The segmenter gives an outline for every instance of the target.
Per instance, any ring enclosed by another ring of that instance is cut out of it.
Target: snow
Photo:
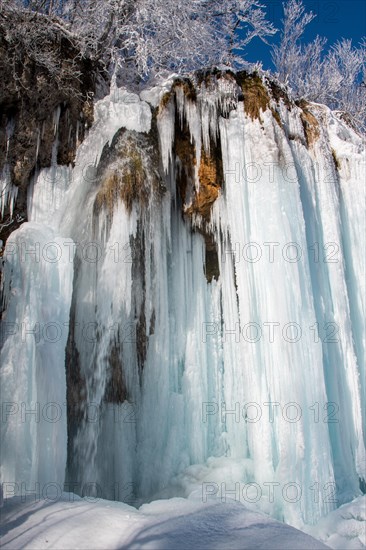
[[[129,130],[134,130],[140,132],[147,132],[150,130],[151,118],[151,108],[143,101],[141,101],[138,95],[130,92],[123,88],[112,87],[109,95],[95,104],[95,122],[99,127],[103,123],[103,130],[107,132],[111,139],[119,128],[124,127]]]
[[[146,89],[140,92],[140,99],[145,102],[149,103],[154,108],[158,107],[162,98],[164,94],[169,93],[174,82],[175,78],[179,78],[178,74],[173,73],[161,83],[151,88]]]
[[[21,503],[19,497],[7,500],[2,511],[3,523],[1,530],[3,549],[19,549],[24,548],[38,550],[53,548],[58,550],[73,549],[143,549],[169,550],[173,548],[180,550],[191,548],[224,550],[225,549],[288,549],[295,550],[328,548],[313,538],[291,527],[276,521],[264,515],[247,510],[243,505],[232,501],[225,504],[215,501],[204,504],[198,500],[188,500],[176,498],[144,505],[138,510],[126,504],[100,500],[91,503],[92,498],[82,499],[70,493],[64,493],[55,502],[35,501],[29,496],[26,503]]]
[[[349,550],[362,549],[366,548],[366,496],[362,496],[349,503],[343,505],[320,520],[316,526],[308,526],[305,531],[322,541],[331,548],[342,550]]]

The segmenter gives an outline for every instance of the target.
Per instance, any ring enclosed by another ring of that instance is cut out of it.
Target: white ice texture
[[[66,403],[65,364],[66,329],[55,344],[9,328],[13,326],[68,322],[72,293],[75,306],[74,317],[80,328],[95,323],[99,337],[89,340],[79,329],[74,336],[81,372],[85,378],[87,397],[99,413],[97,422],[83,422],[75,436],[79,483],[95,482],[114,499],[113,487],[131,484],[138,503],[174,496],[186,496],[208,483],[216,495],[240,485],[240,499],[296,527],[313,524],[332,510],[360,495],[359,479],[365,476],[365,425],[361,425],[365,407],[364,255],[365,245],[365,150],[362,139],[324,106],[310,107],[320,122],[320,137],[308,148],[298,107],[280,109],[285,128],[281,128],[268,109],[257,121],[246,115],[241,102],[231,111],[233,98],[218,86],[218,91],[199,89],[197,104],[176,93],[178,115],[187,122],[197,158],[196,173],[202,148],[220,138],[226,183],[212,211],[211,230],[217,243],[220,277],[208,283],[204,274],[205,252],[204,238],[183,219],[176,193],[176,171],[180,169],[173,157],[175,105],[168,104],[157,120],[163,177],[167,190],[159,202],[152,199],[143,215],[135,204],[130,214],[122,202],[116,202],[113,213],[100,212],[97,227],[93,216],[97,186],[96,170],[103,150],[119,129],[149,133],[152,108],[139,97],[117,89],[96,105],[96,121],[78,152],[74,168],[43,169],[31,189],[29,199],[30,221],[10,236],[6,251],[7,331],[2,350],[2,400],[30,406],[36,402]],[[14,405],[2,426],[2,482],[64,481],[67,442],[65,409],[60,423],[24,421]],[[117,341],[128,400],[119,405],[103,405],[111,349]],[[15,246],[40,244],[42,250],[48,241],[59,243],[62,259],[53,263],[22,258]],[[142,370],[132,337],[143,307],[145,317],[146,359]],[[138,274],[131,260],[131,241],[142,234],[144,252]],[[99,261],[89,261],[84,246],[93,241]],[[165,87],[142,96],[156,105]]]

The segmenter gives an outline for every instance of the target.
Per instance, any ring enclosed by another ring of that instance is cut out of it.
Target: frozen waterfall
[[[1,480],[9,494],[58,488],[137,504],[155,499],[200,492],[207,501],[212,495],[241,500],[293,525],[313,524],[333,509],[361,494],[365,481],[365,292],[364,283],[365,217],[365,148],[361,138],[324,105],[290,105],[270,97],[267,110],[249,113],[238,81],[224,76],[194,86],[174,80],[138,96],[116,88],[95,106],[95,123],[78,151],[74,167],[53,167],[41,170],[28,190],[28,221],[10,236],[5,250],[4,289],[5,318],[2,325],[1,372],[2,413]]]

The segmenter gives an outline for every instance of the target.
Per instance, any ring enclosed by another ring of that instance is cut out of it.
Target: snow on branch
[[[182,73],[215,65],[225,64],[234,68],[243,64],[243,52],[248,43],[256,36],[263,40],[275,33],[274,27],[266,18],[263,6],[255,0],[149,0],[23,0],[5,0],[1,12],[18,11],[27,11],[36,15],[49,17],[53,26],[61,26],[77,41],[81,55],[103,61],[108,69],[118,71],[120,78],[131,83],[146,82],[166,72]]]
[[[284,6],[284,16],[279,44],[272,47],[272,56],[279,80],[287,84],[295,97],[307,99],[316,102],[324,103],[333,109],[346,112],[350,117],[355,127],[362,131],[366,131],[366,96],[365,73],[366,53],[365,40],[357,47],[353,45],[351,40],[341,39],[326,52],[325,48],[327,40],[318,36],[311,42],[307,44],[302,43],[301,39],[307,26],[315,17],[312,12],[306,13],[302,0],[289,0]]]

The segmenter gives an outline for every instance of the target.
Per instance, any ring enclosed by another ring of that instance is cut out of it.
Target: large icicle
[[[64,480],[67,448],[66,410],[65,348],[68,332],[70,303],[72,288],[73,265],[69,255],[69,240],[58,238],[52,230],[43,225],[32,222],[22,225],[8,240],[4,254],[6,259],[4,276],[6,308],[6,316],[2,323],[1,376],[2,417],[1,428],[1,480],[12,494],[13,490],[21,495],[30,490],[44,498],[48,490],[57,489],[57,495],[62,493]]]
[[[355,284],[355,277],[362,281],[362,267],[354,253],[364,241],[364,214],[359,211],[357,206],[352,204],[352,215],[349,209],[351,205],[344,202],[343,193],[359,192],[358,201],[362,201],[362,164],[362,146],[357,137],[345,128],[340,129],[339,124],[326,108],[322,107],[314,111],[320,121],[319,130],[320,135],[310,150],[310,158],[307,158],[306,151],[299,145],[294,146],[296,153],[296,163],[301,179],[301,191],[306,223],[313,291],[317,322],[316,330],[323,349],[323,362],[328,400],[337,412],[337,422],[328,422],[337,487],[338,503],[346,502],[358,494],[358,476],[364,476],[365,460],[364,437],[362,427],[362,395],[361,388],[364,383],[364,367],[361,334],[364,334],[364,323],[360,316],[363,307],[362,298],[354,295],[355,291],[362,294],[360,284]],[[330,149],[327,127],[336,126],[341,134],[347,133],[349,154],[353,160],[352,164],[357,175],[353,182],[349,173],[346,187],[344,181],[341,189],[342,175],[337,170],[337,155],[343,156],[342,145],[338,140],[337,151]],[[350,236],[354,230],[359,231],[359,244]],[[355,353],[358,348],[359,364]],[[350,304],[348,287],[352,301]],[[352,303],[353,317],[350,309]]]

